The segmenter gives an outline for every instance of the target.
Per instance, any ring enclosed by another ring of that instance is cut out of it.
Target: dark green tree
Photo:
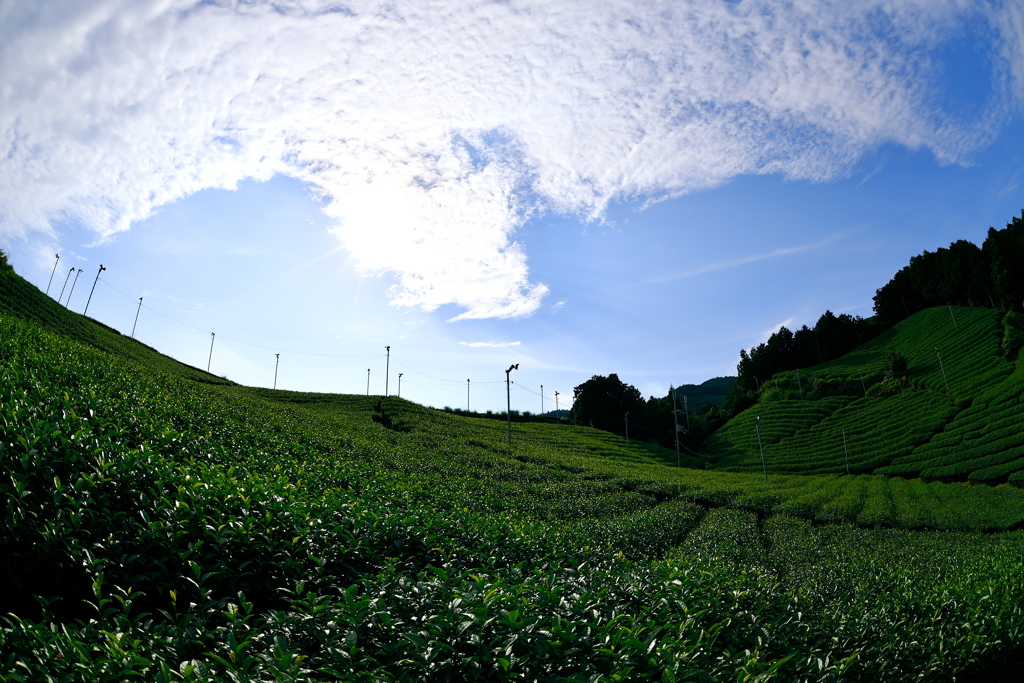
[[[673,408],[671,396],[671,391],[666,397],[658,398],[651,395],[646,402],[644,414],[644,435],[649,439],[655,440],[661,445],[670,447],[674,445],[674,427]],[[632,424],[630,430],[631,438],[634,434]]]
[[[997,230],[990,228],[982,248],[989,266],[992,282],[992,299],[996,305],[1011,310],[1020,311],[1024,305],[1024,211],[1020,217],[1014,217],[1004,230]]]
[[[574,388],[574,409],[579,423],[619,434],[625,434],[627,412],[631,420],[630,435],[643,438],[643,429],[646,425],[645,414],[646,404],[640,391],[634,386],[624,383],[614,373],[607,376],[595,376]]]
[[[680,444],[691,452],[698,449],[705,438],[727,421],[729,416],[718,407],[735,381],[735,377],[711,379],[701,385],[684,385],[677,387],[675,405],[678,410],[678,424],[684,430],[680,432]],[[647,402],[647,426],[649,439],[667,448],[673,448],[675,444],[676,419],[673,415],[672,389],[662,398],[650,397]],[[683,396],[688,396],[688,401],[684,403]],[[629,434],[633,435],[632,423]]]
[[[816,351],[820,353],[820,359],[826,361],[840,357],[874,337],[882,331],[875,321],[847,314],[841,314],[837,316],[828,309],[819,319],[813,329]]]
[[[886,378],[901,378],[907,374],[909,367],[907,359],[897,350],[891,349],[887,352],[886,367]]]

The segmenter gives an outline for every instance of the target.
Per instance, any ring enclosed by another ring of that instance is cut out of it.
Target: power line
[[[294,354],[323,357],[363,359],[368,358],[378,358],[381,354],[364,354],[360,355],[352,354],[330,354],[284,349],[278,346],[269,346],[222,335],[222,339],[258,348]],[[142,304],[146,309],[171,321],[190,328],[205,335],[211,331],[190,324],[175,318],[160,311],[147,304]],[[135,300],[111,285],[104,278],[98,280],[125,298],[126,301],[134,302]]]
[[[429,378],[445,382],[455,383],[461,385],[464,380],[456,380],[438,377],[425,373],[409,366],[402,362],[396,361],[396,365],[400,365],[405,368],[411,371]],[[505,383],[500,381],[494,381],[490,382],[477,382],[477,384],[500,384]]]
[[[132,297],[119,290],[112,285],[104,278],[100,277],[99,282],[103,283],[107,287],[120,294],[128,301],[135,301]]]
[[[225,336],[221,338],[231,341],[253,347],[308,356],[336,358],[350,358],[354,359],[367,358],[380,358],[383,354],[366,354],[362,355],[350,354],[327,354],[301,351],[286,349],[276,346],[270,346],[259,344]]]
[[[205,335],[210,333],[210,331],[206,330],[176,319],[144,303],[143,307],[152,312],[164,318],[180,325],[182,325]]]
[[[360,363],[380,357],[376,355],[371,356],[354,357],[350,360],[335,362],[313,363],[303,363],[286,360],[284,364],[291,366],[322,367],[330,367]]]

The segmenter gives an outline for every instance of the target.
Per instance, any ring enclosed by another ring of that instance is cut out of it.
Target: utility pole
[[[959,330],[955,320],[955,315],[954,317],[953,312],[950,304],[947,304],[954,326],[955,330]]]
[[[850,474],[849,459],[847,446],[847,442],[845,433],[845,429],[842,430],[843,438],[844,450],[846,462],[846,470],[848,475]]]
[[[212,360],[212,352],[214,344],[215,338],[215,333],[211,332],[211,343],[209,355],[208,359],[208,363],[207,372],[209,372]]]
[[[276,357],[275,365],[274,382],[273,387],[276,391],[276,383],[278,374],[279,358],[280,353],[275,353],[275,359]]]
[[[625,435],[627,447],[628,447],[629,443],[628,428],[628,417],[629,413],[628,410],[625,414]]]
[[[398,373],[398,391],[397,395],[400,399],[401,378],[403,374],[404,373]]]
[[[57,254],[55,254],[56,260],[53,269],[51,273],[51,277],[49,281],[47,289],[45,293],[47,295],[53,279],[57,265],[58,265],[60,256]]]
[[[386,359],[386,378],[385,397],[389,396],[389,366],[390,350],[390,346],[385,346],[387,354]]]
[[[559,400],[558,402],[559,392],[555,390],[556,411],[556,415],[559,411]]]
[[[471,379],[467,378],[467,412],[471,411],[470,410],[470,380]]]
[[[87,300],[87,304],[84,311],[83,310],[83,315],[86,315],[93,294],[100,275],[106,268],[101,264],[96,276],[94,283],[91,289],[90,294]]]
[[[82,269],[78,269],[76,273],[75,281],[72,281],[72,287],[69,293],[69,297],[65,303],[66,310],[68,308],[71,298],[73,294],[73,291],[77,283],[77,280],[83,271]]]
[[[541,416],[543,417],[545,411],[544,410],[544,389],[542,384],[540,385],[541,395]]]
[[[765,481],[768,481],[765,458],[764,456],[763,447],[760,434],[759,427],[760,416],[757,416],[755,423],[755,427],[757,434],[764,475]]]
[[[60,294],[58,298],[58,304],[63,298],[63,292],[65,291],[67,283],[71,274],[76,269],[72,266],[70,269],[63,286]]]
[[[680,427],[677,414],[678,413],[676,391],[674,387],[670,387],[670,391],[672,396],[673,404],[674,434],[675,432],[675,447],[677,455],[677,467],[681,466],[680,445],[680,441],[679,437]]]
[[[367,373],[367,384],[366,395],[369,396],[370,382],[370,368],[368,368]]]
[[[947,393],[949,393],[948,381],[945,374],[944,369],[939,351],[936,346],[935,351],[940,364],[940,368],[942,372]]]
[[[143,299],[143,297],[139,297],[139,305],[137,310],[137,314],[135,320],[133,324],[133,328],[131,338],[134,339],[134,335],[136,330],[137,323]]]
[[[685,394],[683,398],[685,415],[686,416],[687,430],[688,432],[690,429],[690,422],[688,414],[688,398]]]
[[[508,432],[508,439],[509,447],[511,447],[511,419],[510,396],[510,373],[514,370],[518,370],[518,364],[512,364],[506,371],[507,404]]]

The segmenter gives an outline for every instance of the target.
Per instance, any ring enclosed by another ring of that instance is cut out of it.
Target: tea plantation
[[[736,471],[763,471],[757,436],[757,422],[767,465],[770,471],[805,474],[828,473],[872,473],[932,481],[1024,485],[1024,369],[1016,362],[1024,333],[1020,314],[979,308],[939,307],[922,311],[841,359],[797,372],[781,373],[765,384],[762,399],[713,435],[705,444],[715,468]],[[886,362],[890,352],[898,352],[909,365],[902,377],[886,377]]]
[[[61,308],[12,274],[0,273],[0,581],[0,681],[392,681],[399,680],[660,681],[997,680],[1015,671],[1024,647],[1024,492],[1012,487],[971,486],[858,473],[854,476],[752,473],[675,468],[675,454],[586,428],[546,424],[517,424],[511,449],[502,423],[447,414],[394,398],[306,394],[239,387],[177,363]],[[913,410],[953,425],[980,402],[958,396],[971,382],[947,366],[955,402],[906,402]],[[824,423],[863,400],[838,395],[821,416],[779,410],[794,426]],[[985,371],[1005,381],[1015,372],[1006,360]],[[921,372],[922,386],[934,386],[931,370]]]

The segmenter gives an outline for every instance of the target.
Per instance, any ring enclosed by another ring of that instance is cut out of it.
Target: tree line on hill
[[[601,429],[642,441],[655,442],[666,447],[675,447],[676,424],[684,431],[679,432],[682,446],[693,448],[709,433],[708,426],[716,423],[716,416],[736,378],[732,377],[713,378],[699,385],[682,385],[671,390],[663,397],[650,397],[645,400],[639,389],[622,381],[616,373],[605,376],[596,375],[574,388],[573,419],[576,423]]]
[[[958,240],[949,246],[915,256],[884,286],[877,290],[873,299],[875,315],[887,329],[919,309],[942,305],[978,306],[1020,311],[1024,308],[1024,210],[1020,216],[1013,218],[1002,231],[990,227],[981,248],[967,240]]]
[[[726,420],[755,403],[760,392],[760,382],[766,382],[777,373],[815,365],[841,357],[884,331],[877,318],[865,318],[843,314],[837,316],[826,310],[812,329],[804,325],[794,333],[784,326],[770,336],[768,340],[747,351],[741,349],[737,372],[738,378],[725,402],[723,416]]]
[[[836,316],[827,310],[812,330],[804,326],[795,333],[783,327],[762,344],[741,353],[737,369],[738,379],[723,406],[722,423],[758,401],[760,383],[777,373],[814,365],[840,357],[892,327],[918,310],[940,305],[987,306],[1019,311],[1024,305],[1024,211],[1020,217],[1014,217],[1003,230],[990,229],[981,248],[965,240],[959,240],[944,248],[914,256],[887,284],[877,290],[873,300],[874,316],[867,319],[845,315]]]
[[[780,372],[796,370],[839,358],[885,331],[918,310],[940,305],[981,306],[1019,311],[1024,310],[1024,210],[1001,230],[990,228],[981,247],[962,239],[947,247],[917,255],[872,297],[874,316],[868,318],[825,312],[812,328],[805,325],[794,332],[784,326],[749,351],[741,349],[736,378],[711,379],[727,392],[721,400],[697,404],[689,413],[689,424],[681,435],[683,445],[694,449],[711,433],[758,400],[760,384]],[[671,391],[666,397],[644,400],[639,390],[613,375],[594,377],[574,389],[576,421],[623,435],[628,427],[630,437],[674,446],[675,424]]]

